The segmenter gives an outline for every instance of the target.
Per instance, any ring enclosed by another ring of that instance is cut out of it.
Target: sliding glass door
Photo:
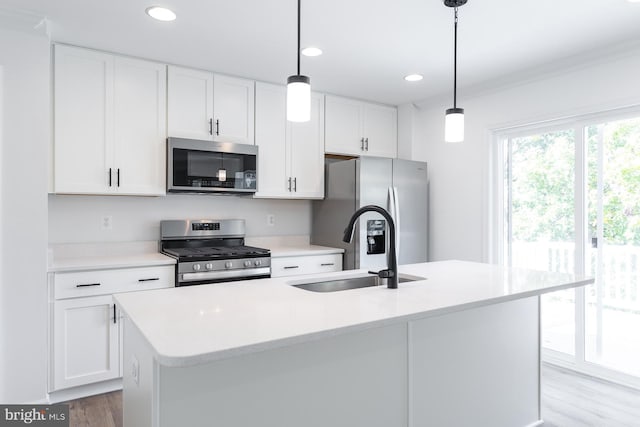
[[[542,297],[542,341],[545,358],[586,372],[640,387],[640,220],[640,117],[621,120],[577,121],[560,126],[526,130],[501,137],[500,166],[502,205],[500,209],[503,262],[510,266],[590,275],[596,277],[596,283],[592,286],[553,293]]]
[[[591,240],[587,250],[587,274],[596,276],[596,284],[587,289],[585,295],[585,358],[588,362],[640,377],[640,298],[638,294],[640,278],[640,118],[594,124],[585,127],[588,169],[587,177],[588,195],[588,233]]]

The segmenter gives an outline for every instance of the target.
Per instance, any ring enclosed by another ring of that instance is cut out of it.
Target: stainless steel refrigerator
[[[377,213],[367,212],[360,217],[351,243],[343,243],[342,236],[351,216],[357,209],[366,205],[377,205],[387,209],[394,219],[396,226],[398,264],[407,264],[427,261],[427,164],[423,162],[373,157],[363,157],[357,159],[333,161],[325,165],[325,200],[313,201],[311,244],[345,248],[344,269],[361,269],[378,270],[386,267],[389,243],[389,231],[385,219]]]

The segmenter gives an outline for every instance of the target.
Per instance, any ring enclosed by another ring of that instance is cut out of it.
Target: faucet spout
[[[388,278],[387,287],[391,289],[396,289],[398,286],[398,270],[395,244],[396,240],[395,236],[396,232],[395,228],[395,224],[390,214],[382,207],[374,205],[367,205],[357,210],[352,216],[347,227],[344,232],[343,241],[347,243],[351,242],[355,223],[360,216],[366,212],[376,212],[382,215],[386,220],[389,226],[390,236],[389,254],[387,260],[387,269],[377,273],[379,278]]]

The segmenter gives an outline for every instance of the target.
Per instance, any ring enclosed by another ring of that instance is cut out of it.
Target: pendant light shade
[[[310,120],[310,111],[311,97],[310,81],[309,77],[300,75],[289,76],[287,80],[287,120],[294,122],[305,122]]]
[[[305,122],[310,120],[310,108],[311,104],[310,93],[310,78],[300,74],[300,37],[301,29],[300,20],[301,0],[298,0],[297,19],[297,74],[288,77],[287,82],[287,120],[294,122]]]
[[[458,15],[458,7],[464,5],[468,0],[444,0],[445,6],[454,8],[454,92],[454,97],[453,108],[447,109],[445,117],[445,141],[451,143],[463,142],[464,138],[464,108],[457,108],[457,37]]]
[[[454,143],[463,142],[464,138],[464,109],[460,108],[452,108],[446,110],[445,123],[445,141],[447,142]]]

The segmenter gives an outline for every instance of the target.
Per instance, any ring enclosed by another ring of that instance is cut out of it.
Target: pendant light
[[[444,0],[444,4],[448,7],[454,8],[454,97],[453,108],[447,109],[445,119],[445,141],[452,143],[462,142],[464,139],[464,108],[457,108],[457,38],[458,16],[458,7],[466,4],[467,0]]]
[[[300,11],[301,0],[298,0],[297,21],[297,74],[288,77],[287,82],[287,120],[294,122],[305,122],[310,120],[310,108],[311,104],[310,93],[310,78],[300,74]]]

